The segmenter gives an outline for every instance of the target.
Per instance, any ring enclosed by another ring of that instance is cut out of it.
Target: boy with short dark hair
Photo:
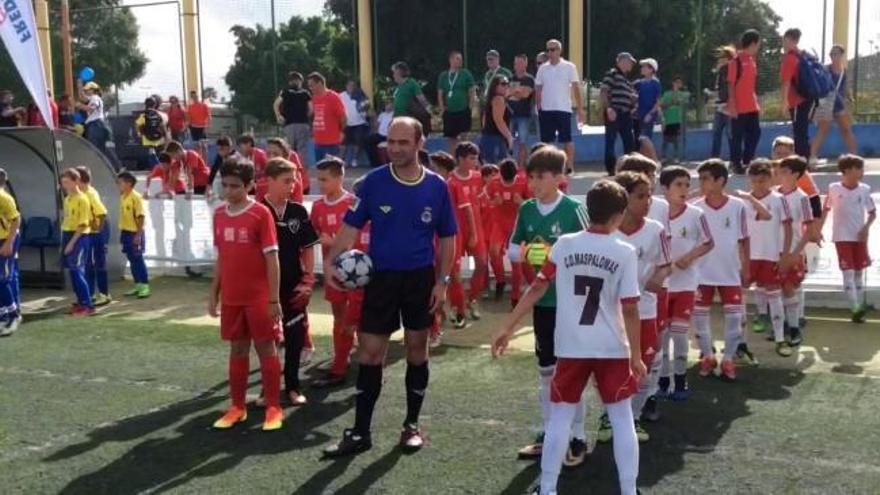
[[[68,168],[62,172],[60,180],[62,189],[66,194],[63,205],[63,219],[61,224],[63,253],[62,259],[64,267],[68,269],[76,298],[76,302],[71,305],[71,316],[91,316],[96,312],[87,280],[85,276],[85,263],[89,248],[89,237],[91,222],[91,206],[87,197],[79,188],[80,174],[75,168]]]
[[[509,158],[502,161],[499,165],[499,179],[490,182],[487,188],[488,195],[494,208],[494,219],[489,236],[490,242],[490,256],[494,261],[496,257],[500,258],[495,262],[501,263],[499,268],[503,270],[503,259],[500,259],[505,253],[514,228],[519,207],[528,197],[528,188],[527,183],[518,172],[517,163]],[[515,307],[520,296],[522,279],[522,270],[521,263],[511,263],[511,307]]]
[[[254,167],[250,163],[229,160],[221,166],[220,173],[226,202],[214,211],[214,241],[217,251],[213,280],[209,295],[208,313],[214,317],[221,316],[221,337],[230,343],[229,378],[231,406],[223,416],[213,424],[215,429],[229,429],[248,418],[245,401],[249,374],[249,353],[252,341],[260,360],[261,379],[267,407],[263,427],[264,432],[282,428],[283,414],[279,403],[281,366],[275,343],[280,335],[279,322],[282,317],[282,307],[279,300],[280,288],[280,273],[276,232],[272,214],[267,207],[248,197],[248,192],[253,185]]]
[[[252,134],[246,133],[241,135],[237,138],[237,142],[239,153],[243,159],[249,161],[253,164],[255,172],[254,180],[255,184],[262,179],[268,159],[267,153],[256,146],[255,138]],[[256,192],[253,189],[251,193]]]
[[[7,177],[7,172],[0,167],[0,323],[0,337],[12,335],[18,328],[22,319],[17,287],[18,270],[17,255],[19,230],[21,222],[21,216],[14,198],[6,191]]]
[[[145,213],[143,197],[135,190],[137,179],[131,172],[123,171],[118,174],[116,182],[120,192],[120,214],[118,226],[120,231],[120,242],[123,252],[128,259],[135,287],[124,295],[145,298],[152,294],[149,285],[147,268],[144,260],[145,240],[144,229]]]
[[[664,122],[663,133],[662,155],[664,162],[670,162],[667,152],[667,145],[671,144],[673,146],[675,163],[681,162],[680,145],[681,137],[683,130],[685,112],[685,108],[688,98],[688,94],[682,90],[683,84],[683,79],[679,76],[675,76],[672,81],[671,89],[664,92],[660,100],[660,105],[663,109],[663,118]]]
[[[107,245],[109,238],[109,225],[106,220],[107,210],[101,199],[100,195],[95,188],[91,186],[91,172],[89,168],[84,166],[77,166],[76,169],[79,174],[79,190],[84,193],[90,204],[91,219],[89,239],[89,249],[86,258],[86,278],[96,307],[111,303],[106,260],[107,252]]]
[[[822,221],[823,225],[830,211],[832,218],[832,240],[835,245],[840,269],[843,275],[843,285],[852,309],[852,322],[863,323],[867,312],[867,307],[864,301],[865,291],[863,283],[863,270],[869,266],[871,262],[868,252],[868,237],[870,228],[876,217],[876,209],[871,193],[870,185],[861,182],[864,172],[864,159],[858,155],[844,154],[838,160],[838,168],[842,176],[840,181],[830,184],[823,211]]]

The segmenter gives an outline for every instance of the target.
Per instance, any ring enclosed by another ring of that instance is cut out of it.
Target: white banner
[[[36,23],[31,0],[0,0],[0,35],[21,77],[42,115],[44,120],[50,128],[54,127],[53,119],[49,103],[41,50],[37,38]]]

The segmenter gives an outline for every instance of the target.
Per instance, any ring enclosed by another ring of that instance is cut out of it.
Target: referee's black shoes
[[[323,454],[324,458],[339,458],[352,455],[356,455],[371,449],[372,445],[370,437],[361,435],[357,433],[352,429],[345,429],[342,440],[337,444],[324,449]]]

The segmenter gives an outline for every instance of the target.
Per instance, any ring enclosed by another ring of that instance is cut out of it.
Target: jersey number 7
[[[598,312],[600,301],[600,295],[604,282],[602,278],[587,276],[576,275],[574,281],[574,294],[578,296],[587,296],[586,301],[581,313],[580,324],[590,326],[594,324]]]

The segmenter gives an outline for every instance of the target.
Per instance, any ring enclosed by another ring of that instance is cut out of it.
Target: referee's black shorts
[[[406,271],[374,271],[365,290],[362,312],[361,332],[380,335],[391,335],[400,328],[402,323],[404,329],[419,331],[429,329],[433,322],[433,315],[430,311],[430,300],[435,281],[434,266]]]

